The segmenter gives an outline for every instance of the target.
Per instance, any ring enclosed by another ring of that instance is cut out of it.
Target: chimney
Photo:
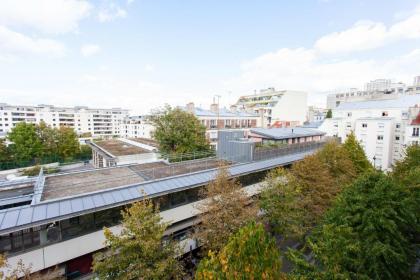
[[[219,105],[214,103],[210,105],[210,111],[212,111],[214,113],[218,113],[219,109],[218,106]]]
[[[195,114],[195,109],[194,104],[193,102],[189,102],[186,106],[187,111],[190,113]]]
[[[230,111],[234,113],[238,112],[237,111],[237,106],[235,105],[231,105],[230,107]]]

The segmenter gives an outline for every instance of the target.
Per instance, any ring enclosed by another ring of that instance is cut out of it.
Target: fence
[[[323,141],[318,142],[310,142],[291,144],[289,145],[272,148],[256,147],[253,154],[253,160],[256,161],[269,159],[290,154],[301,153],[321,148],[327,142]]]
[[[85,155],[83,156],[79,156],[75,158],[72,158],[64,159],[58,156],[47,157],[41,158],[36,158],[26,161],[0,161],[0,170],[7,170],[12,169],[29,167],[37,165],[42,165],[57,162],[61,164],[69,164],[86,161],[91,159],[91,155]]]

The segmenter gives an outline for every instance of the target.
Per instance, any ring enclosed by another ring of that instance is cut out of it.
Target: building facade
[[[252,95],[241,96],[236,104],[238,108],[242,108],[246,111],[256,113],[259,117],[257,126],[266,128],[271,126],[276,123],[290,123],[291,126],[300,125],[306,121],[307,113],[307,93],[301,91],[283,90],[279,91],[272,88],[268,88]]]
[[[365,84],[364,90],[359,90],[356,88],[352,88],[346,91],[339,92],[327,95],[327,109],[333,109],[337,107],[341,104],[347,102],[357,102],[371,100],[377,100],[394,99],[401,95],[411,95],[420,94],[420,75],[414,78],[413,85],[407,86],[403,83],[393,83],[388,79],[379,79],[371,81]]]
[[[209,141],[212,148],[216,150],[217,146],[219,131],[224,130],[240,129],[245,131],[246,134],[249,130],[248,129],[257,127],[259,116],[252,112],[247,112],[243,110],[238,110],[238,106],[231,106],[229,110],[225,108],[219,108],[219,104],[212,104],[209,111],[203,108],[195,107],[194,103],[190,102],[183,109],[195,115],[206,129],[206,137]]]
[[[144,138],[151,139],[152,137],[152,133],[154,129],[153,125],[148,121],[148,116],[129,116],[131,117],[126,117],[123,121],[120,128],[120,137],[127,138]]]
[[[79,135],[90,133],[92,137],[110,137],[114,135],[121,135],[120,127],[123,121],[128,115],[128,110],[119,108],[101,109],[97,109],[85,107],[58,107],[49,105],[27,106],[19,106],[0,103],[0,135],[4,136],[20,122],[24,122],[38,124],[43,121],[48,125],[58,128],[62,126],[73,128]]]
[[[415,140],[410,138],[408,132],[411,124],[417,124],[412,120],[417,117],[416,110],[412,109],[420,106],[420,95],[403,95],[395,99],[377,100],[344,103],[332,110],[333,118],[325,119],[319,129],[325,132],[327,136],[333,136],[340,137],[342,141],[345,141],[347,136],[353,131],[356,137],[360,142],[369,160],[378,168],[385,170],[392,168],[393,164],[404,157],[405,147]]]

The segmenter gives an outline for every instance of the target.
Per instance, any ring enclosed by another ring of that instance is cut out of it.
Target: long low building
[[[93,254],[104,249],[103,226],[109,227],[113,231],[118,233],[121,228],[121,210],[132,203],[148,197],[159,204],[163,220],[170,224],[166,234],[172,238],[184,241],[185,252],[195,248],[195,242],[185,240],[185,236],[198,214],[193,205],[199,201],[199,190],[215,177],[220,162],[216,157],[171,164],[136,164],[61,174],[45,175],[41,172],[37,178],[28,179],[24,184],[33,186],[33,191],[21,205],[6,202],[11,200],[10,192],[15,186],[0,185],[0,199],[4,208],[0,212],[0,253],[6,254],[9,262],[13,268],[21,259],[25,265],[31,265],[33,272],[44,270],[57,265],[63,274],[72,277],[89,273]],[[261,160],[243,163],[230,162],[229,171],[232,177],[237,177],[244,187],[248,187],[248,191],[255,192],[269,170],[281,166],[289,165],[314,152],[321,145],[294,144],[287,153],[274,157],[268,156]],[[7,191],[3,197],[3,190]]]

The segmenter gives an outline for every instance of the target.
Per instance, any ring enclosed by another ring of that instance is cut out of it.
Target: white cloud
[[[44,54],[50,56],[61,56],[65,54],[65,49],[64,45],[57,41],[49,39],[39,38],[30,37],[20,33],[11,30],[3,26],[0,26],[0,52],[7,54]]]
[[[11,26],[26,26],[50,33],[63,33],[77,30],[79,21],[88,16],[93,6],[87,0],[6,0],[2,0],[0,10],[0,24]]]
[[[395,23],[388,27],[386,27],[384,23],[368,21],[360,21],[354,24],[353,26],[346,30],[325,35],[316,41],[315,48],[322,53],[344,53],[348,52],[369,50],[377,48],[396,41],[407,39],[415,39],[420,38],[420,8],[416,8],[414,12],[406,18]]]
[[[101,50],[99,46],[94,44],[86,44],[81,47],[81,54],[86,57],[91,56],[97,54]]]
[[[127,14],[126,10],[123,9],[117,5],[113,3],[112,3],[107,6],[100,9],[97,16],[98,21],[102,22],[106,22],[113,21],[120,18],[124,18],[128,15]]]
[[[153,65],[149,64],[148,63],[145,67],[146,72],[154,72],[155,68]]]

